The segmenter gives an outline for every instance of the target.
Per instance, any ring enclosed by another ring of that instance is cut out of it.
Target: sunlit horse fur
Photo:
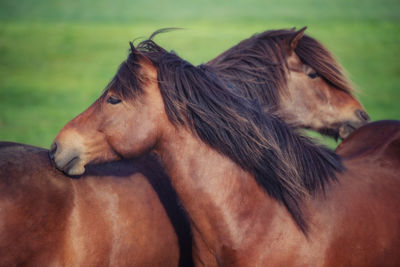
[[[278,111],[278,115],[293,126],[307,128],[335,137],[345,138],[355,129],[368,122],[369,118],[362,106],[353,96],[353,89],[342,68],[327,49],[319,42],[313,38],[304,34],[305,28],[298,31],[293,30],[272,30],[257,34],[239,43],[206,64],[212,67],[214,73],[225,80],[232,89],[237,90],[251,99],[257,99],[264,105],[269,107],[269,111]]]
[[[56,138],[53,145],[52,156],[57,167],[71,175],[81,175],[89,162],[111,161],[125,157],[135,157],[152,149],[159,155],[190,218],[194,239],[194,256],[197,264],[232,266],[344,266],[397,266],[400,262],[400,193],[400,183],[398,175],[397,158],[384,158],[385,166],[381,166],[381,158],[375,159],[376,164],[363,165],[361,160],[344,162],[345,170],[338,156],[327,149],[313,143],[310,139],[300,136],[278,118],[261,110],[255,101],[249,101],[228,88],[207,66],[195,67],[173,54],[168,53],[149,39],[139,44],[138,49],[134,48],[103,95],[83,113],[68,123]]]
[[[125,267],[160,266],[183,267],[192,266],[191,239],[189,224],[183,210],[178,204],[176,195],[163,168],[153,154],[141,158],[88,167],[86,174],[79,179],[70,179],[54,168],[48,157],[48,150],[16,143],[0,142],[0,267],[17,266],[112,266]]]

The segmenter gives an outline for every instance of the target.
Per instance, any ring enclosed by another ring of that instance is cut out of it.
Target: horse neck
[[[251,249],[251,244],[260,244],[263,234],[268,233],[269,225],[287,225],[287,229],[297,229],[286,210],[274,200],[269,197],[257,184],[252,175],[243,170],[228,158],[220,154],[205,144],[201,140],[185,130],[177,130],[160,142],[156,149],[156,153],[160,156],[183,205],[188,213],[191,223],[191,227],[194,232],[194,249],[201,247],[206,248],[214,255],[219,264],[243,264],[236,253],[240,251],[246,251],[246,264],[251,253],[257,252]],[[199,252],[201,258],[202,251]],[[265,244],[264,248],[269,245]]]

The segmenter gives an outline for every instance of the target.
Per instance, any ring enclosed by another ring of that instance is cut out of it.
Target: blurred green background
[[[359,90],[358,96],[374,120],[385,119],[400,119],[400,0],[345,0],[327,1],[305,0],[250,0],[240,1],[224,0],[220,1],[202,0],[189,1],[185,0],[166,1],[158,0],[137,1],[119,0],[63,0],[1,0],[0,5],[0,140],[15,141],[48,148],[52,140],[63,125],[86,108],[97,98],[127,55],[129,41],[138,37],[147,37],[156,29],[167,27],[183,27],[187,29],[158,36],[156,41],[166,48],[175,50],[179,55],[195,64],[207,61],[253,33],[271,29],[309,26],[307,33],[319,40],[334,53],[347,70]]]

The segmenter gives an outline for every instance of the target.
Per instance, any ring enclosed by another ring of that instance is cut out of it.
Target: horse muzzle
[[[370,121],[370,118],[366,112],[360,109],[355,111],[357,119],[358,120],[351,121],[347,121],[340,125],[338,129],[338,134],[341,139],[345,139],[346,138],[354,131],[360,127],[366,124]]]
[[[84,165],[85,164],[81,157],[80,158],[81,153],[75,149],[69,149],[71,150],[63,149],[59,143],[55,142],[51,146],[49,153],[49,156],[54,166],[59,170],[70,176],[77,176],[82,175],[85,171]]]

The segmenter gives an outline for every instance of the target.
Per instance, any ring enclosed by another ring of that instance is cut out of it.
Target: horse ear
[[[307,28],[308,27],[303,27],[303,28],[296,32],[292,38],[291,39],[289,43],[289,51],[292,52],[293,52],[301,38],[304,36],[304,33]]]
[[[130,51],[133,56],[134,59],[137,59],[137,53],[136,53],[137,51],[132,42],[129,42],[130,46]]]
[[[136,50],[132,42],[129,42],[130,46],[130,49],[133,54]]]

